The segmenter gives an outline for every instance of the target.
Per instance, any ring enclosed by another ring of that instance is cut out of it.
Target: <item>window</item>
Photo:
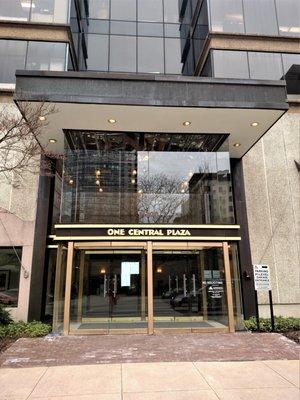
[[[140,21],[157,22],[162,22],[163,20],[163,13],[162,0],[138,0],[138,20]]]
[[[5,0],[0,0],[0,20],[6,20],[25,21],[29,21],[30,5],[30,0],[21,2],[21,0],[17,1]]]
[[[31,21],[37,22],[58,23],[66,23],[68,20],[69,4],[69,0],[34,0],[34,7],[32,4],[31,15]],[[24,2],[20,3],[23,4]]]
[[[0,248],[0,302],[7,306],[17,306],[18,304],[19,285],[21,264],[20,262],[22,255],[22,248]]]
[[[167,22],[178,23],[179,21],[179,4],[178,0],[164,0],[164,21]]]
[[[260,34],[273,35],[278,35],[278,30],[276,16],[275,5],[274,0],[243,0],[244,8],[244,13],[246,33]]]
[[[279,27],[279,34],[285,36],[300,36],[300,0],[276,0],[276,4],[277,12]]]
[[[87,69],[89,70],[108,71],[108,35],[100,35],[88,34],[88,50]]]
[[[89,12],[90,18],[95,19],[109,19],[109,0],[89,0]]]
[[[66,69],[66,51],[67,45],[64,43],[38,42],[29,42],[28,47],[27,60],[26,65],[26,69],[33,70],[40,70],[63,71]]]
[[[249,58],[250,74],[251,79],[270,79],[279,80],[282,78],[283,74],[281,55],[277,53],[250,52],[248,54]]]
[[[295,65],[300,65],[300,54],[282,54],[283,63],[284,73],[287,73],[289,69],[290,69],[292,65],[297,64]]]
[[[110,41],[110,71],[132,72],[136,72],[136,37],[122,36],[111,36]]]
[[[155,23],[138,23],[138,35],[143,36],[155,36],[162,37],[163,35],[163,24]]]
[[[166,71],[165,71],[168,75],[168,73],[173,74],[181,74],[182,67],[181,58],[181,46],[180,41],[179,41],[175,39],[165,39],[165,56],[166,60],[165,61],[166,65],[165,67]]]
[[[136,19],[136,0],[111,0],[111,19],[114,20],[122,20],[135,21]]]
[[[163,39],[159,38],[139,37],[138,40],[138,72],[159,73],[164,73],[164,60],[163,43]]]
[[[1,62],[0,75],[0,83],[11,83],[15,82],[15,71],[18,69],[25,69],[25,60],[26,56],[27,42],[25,41],[4,40],[0,40],[0,58]]]
[[[247,52],[231,51],[213,50],[213,56],[214,76],[222,78],[233,78],[248,79],[249,77],[248,65],[247,56]]]
[[[210,0],[211,18],[211,27],[212,31],[221,32],[225,32],[244,33],[244,28],[243,11],[242,0]]]
[[[115,21],[111,21],[110,24],[110,32],[113,36],[113,34],[120,35],[136,35],[136,22],[131,22]]]

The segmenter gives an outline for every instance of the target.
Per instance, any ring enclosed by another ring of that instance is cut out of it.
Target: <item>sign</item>
[[[149,236],[158,237],[167,236],[171,237],[178,236],[184,237],[191,236],[190,230],[186,229],[161,229],[163,228],[154,229],[146,228],[148,229],[142,228],[109,228],[111,229],[107,229],[107,235],[110,236],[115,236],[119,237],[126,236],[135,236],[133,237],[142,236]]]
[[[222,298],[224,291],[223,285],[223,281],[221,280],[208,280],[210,281],[206,281],[206,283],[208,286],[208,293],[212,299],[218,299]]]
[[[269,266],[265,265],[253,265],[254,278],[255,290],[258,291],[258,290],[265,291],[270,291],[271,289],[271,283],[270,279]]]

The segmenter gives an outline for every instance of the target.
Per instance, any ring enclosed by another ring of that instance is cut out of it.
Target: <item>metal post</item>
[[[255,304],[256,314],[257,326],[257,330],[260,331],[259,313],[258,301],[257,290],[253,291],[255,292]]]
[[[271,323],[272,332],[276,331],[275,330],[275,326],[274,313],[273,307],[272,292],[273,291],[269,290],[269,297],[270,307]]]

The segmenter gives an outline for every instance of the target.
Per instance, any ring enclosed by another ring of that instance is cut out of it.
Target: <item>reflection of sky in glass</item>
[[[138,153],[138,175],[154,175],[163,174],[170,178],[175,178],[181,180],[189,180],[194,173],[202,172],[211,173],[215,173],[219,171],[230,170],[229,157],[228,152],[150,152],[142,151]]]
[[[122,262],[121,265],[121,285],[122,287],[126,286],[130,286],[131,276],[131,275],[138,274],[139,274],[139,262]]]

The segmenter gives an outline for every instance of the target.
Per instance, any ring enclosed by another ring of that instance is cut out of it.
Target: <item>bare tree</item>
[[[39,160],[41,155],[52,157],[55,155],[48,152],[46,146],[42,145],[41,137],[43,133],[43,129],[47,124],[47,116],[55,112],[55,107],[41,103],[35,104],[24,102],[19,106],[20,112],[17,112],[16,108],[13,104],[9,105],[4,105],[0,110],[0,175],[10,182],[14,181],[14,184],[21,181],[25,172],[38,173],[40,170]],[[44,167],[45,171],[50,168],[46,161]]]

